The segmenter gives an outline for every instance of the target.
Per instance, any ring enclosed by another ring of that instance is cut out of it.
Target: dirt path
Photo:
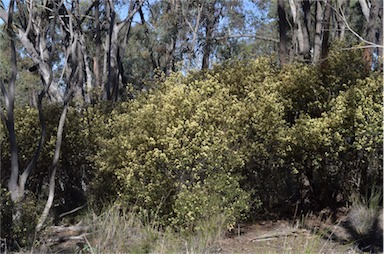
[[[282,220],[260,222],[252,225],[245,225],[237,229],[234,233],[219,241],[212,252],[225,254],[230,253],[314,253],[325,253],[329,254],[336,253],[354,254],[360,252],[354,243],[351,237],[343,226],[344,221],[342,220],[335,224],[318,220],[317,219],[307,218],[305,222],[301,222],[296,224]]]

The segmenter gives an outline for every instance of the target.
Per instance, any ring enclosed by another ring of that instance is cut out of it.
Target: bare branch
[[[32,13],[33,7],[32,9],[33,5],[33,0],[30,0],[29,10],[29,14],[28,23],[25,33],[27,35],[28,35],[31,28],[32,23],[33,11]]]
[[[68,215],[76,212],[82,209],[87,206],[87,203],[85,203],[85,204],[69,211],[63,213],[59,215],[60,218],[64,217]]]
[[[128,13],[128,15],[124,20],[119,23],[117,23],[117,30],[120,31],[123,27],[129,23],[129,22],[133,17],[139,10],[143,4],[145,0],[140,0],[137,4],[137,6],[133,10]]]
[[[376,45],[366,45],[362,46],[356,46],[345,48],[340,48],[343,50],[351,50],[360,49],[375,48],[381,47],[381,48],[384,46]]]
[[[330,4],[328,3],[324,0],[321,0],[327,5],[328,5],[334,10],[337,15],[339,15],[345,24],[348,30],[354,35],[361,41],[373,47],[378,48],[383,48],[384,46],[382,45],[377,44],[373,42],[371,42],[365,39],[355,31],[353,30],[346,19],[345,15],[342,11],[341,13],[337,10]]]
[[[239,34],[235,35],[227,35],[219,37],[215,37],[216,40],[221,40],[231,38],[253,38],[262,40],[269,41],[276,43],[279,43],[279,40],[274,38],[264,36],[248,34]]]

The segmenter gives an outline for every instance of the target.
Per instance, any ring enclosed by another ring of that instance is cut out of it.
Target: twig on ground
[[[282,237],[295,236],[297,236],[301,234],[307,234],[309,233],[308,230],[304,229],[293,229],[291,230],[284,231],[282,232],[278,232],[270,234],[266,234],[252,239],[249,241],[256,242],[263,241],[267,241]]]

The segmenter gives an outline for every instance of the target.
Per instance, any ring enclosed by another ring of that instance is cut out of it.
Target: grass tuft
[[[87,243],[82,250],[77,252],[98,253],[198,253],[206,253],[211,251],[216,241],[222,237],[224,227],[226,219],[222,216],[217,216],[205,221],[204,226],[198,231],[180,233],[171,228],[161,228],[154,218],[141,218],[136,213],[123,211],[116,206],[112,206],[99,216],[93,214],[87,218],[88,222],[92,227],[91,234],[87,239]]]

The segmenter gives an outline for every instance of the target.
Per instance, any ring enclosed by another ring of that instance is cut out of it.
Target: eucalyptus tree
[[[10,146],[11,161],[10,176],[8,180],[8,189],[12,200],[15,204],[13,218],[16,223],[21,214],[20,205],[24,199],[26,183],[32,171],[35,167],[45,141],[46,129],[42,107],[43,99],[48,97],[51,101],[62,103],[63,107],[56,135],[56,143],[51,164],[48,199],[36,230],[40,230],[53,203],[56,175],[62,142],[65,119],[72,96],[78,89],[82,87],[84,78],[83,71],[87,57],[83,45],[83,37],[81,29],[81,20],[78,15],[79,1],[73,1],[69,4],[62,1],[47,1],[43,3],[31,2],[26,2],[21,1],[10,1],[8,9],[0,8],[0,17],[5,24],[10,41],[12,70],[7,90],[5,85],[1,84],[3,99],[6,105],[0,109],[2,119],[7,128]],[[14,108],[15,92],[18,81],[17,77],[18,71],[15,45],[18,40],[40,74],[41,82],[37,105],[39,110],[39,117],[41,125],[41,134],[33,156],[25,169],[21,170],[19,163],[19,157],[14,124]],[[17,19],[13,18],[17,15]]]
[[[205,1],[177,0],[171,1],[158,0],[154,1],[146,1],[144,5],[139,9],[140,19],[132,28],[130,46],[125,49],[128,56],[132,56],[125,60],[128,68],[134,68],[135,64],[143,64],[148,61],[149,72],[152,73],[157,69],[161,70],[168,76],[171,71],[181,70],[186,71],[193,69],[205,69],[211,67],[213,61],[219,61],[227,59],[224,52],[228,45],[233,46],[243,38],[262,38],[247,32],[247,25],[245,20],[254,13],[244,11],[244,5],[249,1],[227,1],[215,0]],[[135,76],[136,72],[129,75]],[[139,69],[138,72],[144,71]]]
[[[373,64],[372,60],[374,55],[377,55],[377,51],[382,48],[381,44],[382,38],[382,28],[379,21],[383,22],[383,18],[380,11],[383,7],[382,2],[375,0],[371,1],[363,0],[358,1],[342,0],[331,1],[325,0],[313,1],[305,0],[303,1],[293,0],[287,1],[277,1],[279,34],[280,36],[280,62],[284,64],[283,60],[288,54],[290,60],[297,59],[317,65],[320,65],[326,61],[331,43],[336,40],[342,40],[347,41],[349,47],[357,43],[363,43],[365,48],[365,57],[368,69],[372,68]],[[372,48],[376,48],[376,54],[375,52]]]

